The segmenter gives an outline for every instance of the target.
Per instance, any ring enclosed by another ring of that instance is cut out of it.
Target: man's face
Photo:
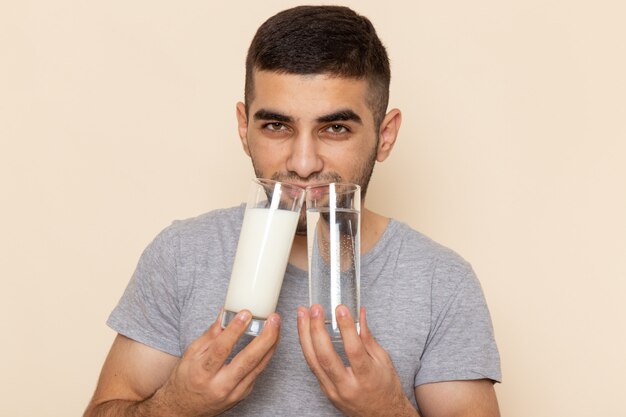
[[[375,128],[373,115],[367,103],[367,81],[357,79],[333,77],[326,75],[305,75],[283,74],[265,71],[255,71],[253,98],[246,113],[244,104],[238,103],[239,131],[245,151],[251,158],[256,176],[295,184],[302,187],[329,182],[347,182],[360,184],[364,196],[377,156],[378,133]],[[303,233],[304,223],[298,226],[299,233]]]
[[[295,184],[302,187],[331,182],[348,182],[360,185],[364,197],[377,155],[378,133],[375,128],[373,115],[367,101],[367,81],[358,79],[333,77],[326,75],[305,75],[283,74],[265,71],[254,71],[254,93],[246,115],[245,106],[238,104],[239,131],[245,151],[251,158],[256,176]],[[301,234],[305,232],[306,225],[303,214],[297,230]]]

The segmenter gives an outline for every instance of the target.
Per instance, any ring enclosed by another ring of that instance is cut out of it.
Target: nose
[[[309,134],[302,133],[295,137],[291,144],[291,148],[286,167],[288,171],[296,174],[301,178],[307,178],[311,175],[322,171],[323,167],[323,161],[318,152],[318,144],[315,139]]]

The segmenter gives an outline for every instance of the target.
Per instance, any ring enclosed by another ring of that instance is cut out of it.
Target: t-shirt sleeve
[[[481,286],[470,266],[466,268],[438,268],[439,278],[435,278],[433,285],[439,288],[433,290],[441,295],[433,297],[433,307],[430,332],[422,355],[420,368],[415,378],[415,386],[427,383],[457,380],[489,379],[501,382],[500,358],[494,336],[493,327]]]
[[[176,255],[178,248],[178,237],[171,226],[160,233],[148,246],[141,255],[134,273],[120,300],[106,322],[112,329],[129,338],[164,352],[177,356],[182,356],[180,344],[179,329],[179,319],[180,313],[178,299],[176,265]]]

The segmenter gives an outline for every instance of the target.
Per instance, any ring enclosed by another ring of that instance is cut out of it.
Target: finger
[[[253,340],[233,358],[231,362],[221,370],[221,376],[228,385],[234,386],[240,383],[244,379],[256,368],[257,368],[269,351],[271,351],[277,345],[280,329],[280,318],[278,314],[271,314],[266,321],[265,325],[260,335]]]
[[[220,333],[218,337],[214,338],[207,349],[201,354],[201,358],[204,367],[207,371],[215,373],[221,368],[230,353],[236,342],[244,333],[252,317],[251,313],[247,310],[242,310],[236,315],[224,330]]]
[[[309,312],[307,308],[300,306],[297,311],[297,325],[300,343],[303,354],[311,370],[317,378],[322,388],[327,392],[331,392],[335,391],[334,385],[328,377],[318,362],[313,345],[310,332],[310,321]]]
[[[223,331],[221,327],[221,322],[224,309],[222,308],[219,313],[216,319],[206,331],[199,337],[192,342],[187,349],[184,356],[192,356],[196,357],[200,355],[206,351],[209,347],[213,339],[214,339]]]
[[[371,357],[379,359],[385,359],[387,355],[383,348],[380,346],[373,336],[367,324],[366,310],[365,307],[361,307],[360,312],[360,338],[366,350]]]
[[[334,384],[339,384],[345,379],[347,372],[345,367],[341,359],[336,352],[333,346],[325,326],[323,309],[320,304],[315,304],[310,309],[310,331],[312,344],[317,360],[317,361],[328,377]]]
[[[263,357],[259,363],[236,385],[231,394],[231,398],[236,401],[245,398],[251,391],[253,386],[256,379],[262,371],[266,368],[276,349],[278,345],[278,338],[277,341],[271,348]]]
[[[371,359],[366,350],[358,334],[354,320],[348,308],[344,305],[339,305],[336,309],[336,315],[344,346],[345,352],[353,372],[356,376],[361,376],[369,374],[372,368],[372,364]]]
[[[249,395],[256,380],[256,379],[267,366],[272,358],[276,350],[277,344],[270,349],[270,350],[263,358],[255,368],[243,379],[239,383],[235,388],[232,393],[233,398],[239,398],[243,399]]]
[[[370,330],[367,324],[366,311],[365,307],[361,306],[360,309],[360,315],[359,319],[360,329],[360,335],[363,341],[370,341],[368,340],[373,338],[372,337]]]

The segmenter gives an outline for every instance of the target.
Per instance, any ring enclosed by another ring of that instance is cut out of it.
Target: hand
[[[160,390],[155,393],[153,399],[162,407],[171,411],[169,415],[196,417],[214,416],[234,406],[251,392],[255,379],[267,365],[277,345],[280,329],[280,317],[276,314],[270,315],[261,333],[236,355],[228,365],[224,363],[239,338],[244,332],[251,318],[250,312],[243,309],[224,330],[220,325],[220,316],[205,333],[191,344],[177,365],[169,379]]]
[[[346,368],[334,349],[324,324],[324,313],[321,305],[313,305],[308,312],[303,306],[298,309],[298,329],[301,347],[308,365],[317,378],[323,392],[337,408],[349,416],[417,416],[417,413],[404,393],[398,376],[388,355],[372,336],[366,322],[365,307],[360,310],[360,335],[358,334],[353,320],[347,307],[342,304],[336,308],[337,321],[340,329],[345,350],[350,366]]]

